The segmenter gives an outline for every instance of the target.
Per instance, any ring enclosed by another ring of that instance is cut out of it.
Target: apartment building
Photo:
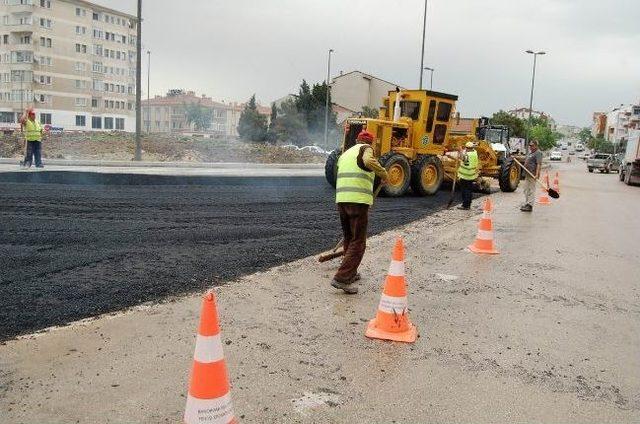
[[[142,101],[142,108],[143,130],[153,133],[187,133],[196,131],[195,125],[188,115],[189,105],[199,105],[208,116],[209,126],[203,129],[198,129],[198,132],[221,136],[238,137],[237,128],[241,114],[244,109],[244,104],[234,102],[230,103],[218,102],[203,94],[199,97],[192,91],[186,91],[178,89],[172,89],[164,96],[156,96],[151,99]],[[268,107],[258,105],[258,112],[270,118],[271,109]]]
[[[135,131],[136,17],[82,0],[0,0],[0,128],[15,126],[18,118],[26,107],[33,106],[41,122],[64,130],[107,131]]]
[[[546,119],[549,124],[550,128],[556,130],[556,123],[554,119],[549,115],[544,112],[540,111],[532,110],[530,115],[534,118],[539,118]],[[509,114],[523,120],[528,120],[529,116],[529,108],[516,108],[508,111]]]
[[[340,75],[333,78],[330,84],[332,103],[340,106],[343,110],[348,111],[361,112],[363,107],[366,106],[377,109],[382,105],[382,98],[388,95],[389,91],[395,91],[397,84],[383,80],[374,76],[355,70],[347,73],[340,73]]]
[[[606,125],[604,135],[606,140],[616,145],[628,141],[629,137],[629,130],[640,129],[640,104],[634,105],[621,105],[618,107],[612,109],[606,116]]]

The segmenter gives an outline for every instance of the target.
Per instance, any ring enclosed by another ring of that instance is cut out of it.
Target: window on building
[[[52,123],[52,114],[50,113],[40,113],[40,123],[44,125],[51,125]]]
[[[51,29],[52,25],[52,23],[51,19],[40,18],[40,26],[43,28]]]
[[[14,112],[0,112],[0,123],[14,123],[15,121],[15,116]]]
[[[3,43],[5,44],[9,44],[9,35],[5,34],[4,36],[3,34]]]
[[[96,116],[92,117],[92,129],[101,129],[102,127],[102,118],[100,117],[94,117]]]
[[[40,46],[43,47],[51,48],[52,46],[52,39],[47,37],[40,37]]]
[[[99,19],[99,14],[94,12],[93,15],[93,20],[94,20],[98,21]]]
[[[92,98],[91,103],[92,108],[97,108],[98,106],[98,101],[100,101],[96,98]]]
[[[109,117],[105,117],[104,120],[104,129],[114,129],[114,118]]]
[[[76,115],[75,118],[75,122],[76,126],[82,127],[86,126],[86,116],[82,115]]]
[[[75,101],[75,105],[78,107],[86,107],[87,101],[87,99],[85,98],[76,98]]]
[[[124,130],[125,119],[123,118],[116,118],[115,121],[115,129],[118,130]]]
[[[51,1],[49,0],[40,0],[40,7],[46,8],[49,9],[51,8]]]

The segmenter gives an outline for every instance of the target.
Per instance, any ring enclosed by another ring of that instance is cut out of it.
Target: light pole
[[[141,32],[142,20],[142,0],[137,0],[137,33],[136,48],[137,48],[136,55],[136,125],[135,148],[135,161],[141,161],[141,129],[142,131],[141,112],[141,48],[142,50],[141,40],[142,30]]]
[[[534,93],[535,77],[537,58],[538,55],[543,55],[547,52],[541,51],[535,52],[531,50],[527,50],[526,53],[528,54],[532,54],[534,58],[533,63],[532,79],[531,86],[530,99],[530,103],[529,107],[527,131],[525,135],[525,153],[529,153],[529,133],[531,129],[532,110]]]
[[[422,90],[423,72],[425,68],[424,67],[424,52],[425,46],[426,24],[428,0],[425,0],[424,5],[423,25],[422,40],[421,57],[420,72],[420,76],[419,89]]]
[[[430,71],[430,90],[433,90],[433,78],[434,68],[428,67],[424,67],[424,70],[426,70]]]
[[[150,50],[147,51],[148,57],[148,62],[147,83],[147,134],[151,133],[150,132],[150,62],[151,54]]]
[[[330,86],[330,79],[331,59],[331,55],[334,51],[333,49],[329,49],[328,53],[327,74],[326,82],[325,105],[325,112],[324,135],[324,146],[327,147],[328,145],[328,126],[329,108]]]

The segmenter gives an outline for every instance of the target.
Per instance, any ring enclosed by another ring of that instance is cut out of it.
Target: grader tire
[[[444,176],[444,171],[442,163],[437,156],[431,156],[427,155],[419,158],[415,161],[411,168],[411,186],[414,193],[421,196],[433,195],[438,191],[442,183]]]
[[[512,158],[506,158],[503,162],[501,166],[500,173],[498,178],[501,191],[506,192],[514,192],[517,188],[519,184],[520,180],[520,176],[521,172],[519,167]]]
[[[390,152],[382,156],[381,156],[379,160],[381,164],[387,171],[389,175],[387,183],[382,188],[381,193],[389,197],[398,197],[405,194],[409,187],[411,176],[411,172],[409,163],[406,157],[397,153]]]
[[[334,188],[336,188],[337,178],[337,168],[338,160],[341,154],[340,149],[336,149],[330,153],[330,154],[327,158],[325,165],[325,177],[328,183]]]

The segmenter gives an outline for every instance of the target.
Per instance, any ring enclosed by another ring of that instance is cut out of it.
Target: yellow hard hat
[[[474,143],[470,141],[466,143],[465,146],[467,148],[474,148]]]

